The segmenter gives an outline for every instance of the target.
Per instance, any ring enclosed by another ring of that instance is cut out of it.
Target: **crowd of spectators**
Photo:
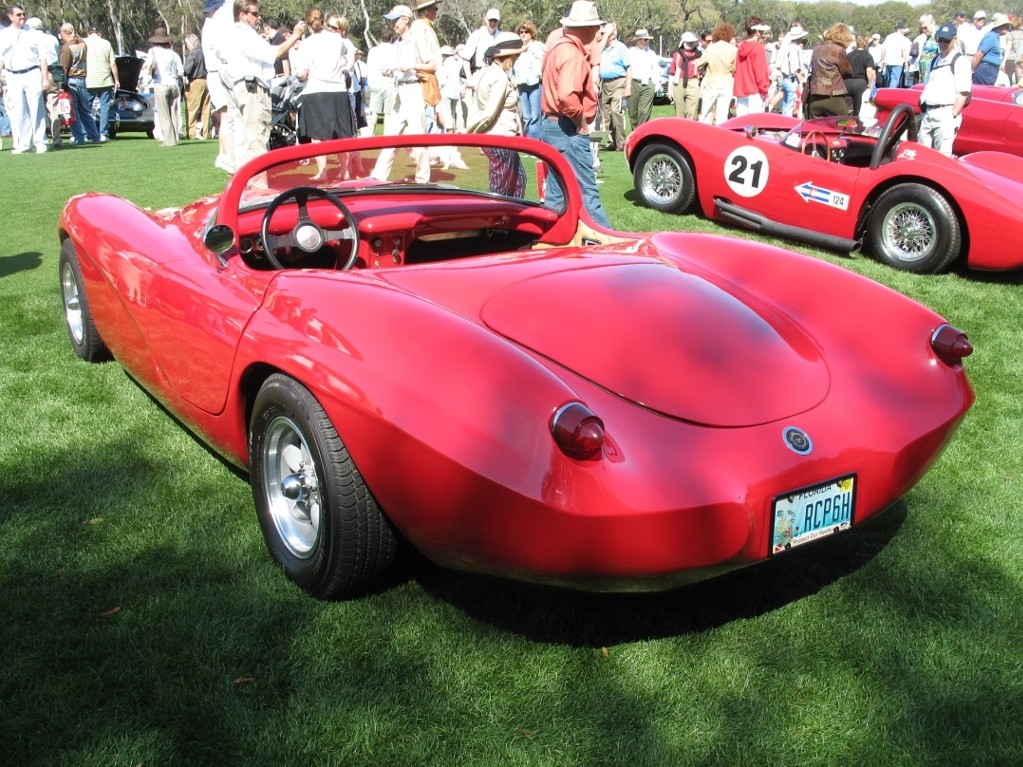
[[[442,0],[421,0],[415,6],[397,5],[384,15],[387,29],[365,57],[348,38],[348,19],[311,7],[294,28],[261,16],[259,0],[205,0],[202,33],[185,37],[182,60],[165,28],[154,30],[143,68],[144,86],[154,93],[157,137],[168,147],[185,137],[199,140],[218,136],[217,166],[229,172],[267,147],[271,117],[271,87],[282,78],[297,77],[303,85],[297,135],[308,142],[370,134],[381,120],[386,134],[462,131],[524,135],[553,143],[578,166],[593,216],[601,219],[594,170],[600,167],[596,134],[605,150],[622,151],[627,133],[650,118],[654,94],[664,86],[678,116],[718,124],[728,117],[771,110],[808,116],[859,114],[878,87],[904,88],[923,82],[926,134],[936,147],[949,147],[972,84],[1014,84],[1023,74],[1023,34],[1019,19],[980,10],[939,24],[931,14],[921,15],[915,36],[903,22],[886,33],[858,34],[849,24],[835,23],[814,42],[798,20],[778,37],[760,17],[749,16],[741,33],[725,21],[701,33],[685,32],[668,58],[653,50],[649,32],[641,27],[625,37],[615,23],[600,19],[594,2],[578,0],[545,41],[533,21],[523,18],[510,33],[503,30],[500,8],[491,8],[463,43],[441,46],[434,24]],[[71,24],[61,25],[58,40],[16,3],[8,7],[9,26],[0,31],[0,68],[7,114],[0,114],[0,134],[12,133],[14,154],[61,145],[61,126],[70,127],[71,143],[107,141],[111,98],[119,83],[113,48],[94,28],[82,39]],[[347,172],[386,177],[391,159],[385,152],[374,169],[352,168]],[[429,178],[430,156],[417,157],[417,177]]]

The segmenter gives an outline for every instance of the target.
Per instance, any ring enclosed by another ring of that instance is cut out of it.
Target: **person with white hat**
[[[977,51],[981,40],[984,34],[984,30],[987,23],[987,15],[986,11],[982,9],[978,9],[974,14],[972,24],[964,23],[957,27],[957,44],[960,52],[972,57]]]
[[[465,43],[466,52],[473,72],[485,66],[485,53],[493,45],[501,31],[501,15],[499,9],[493,7],[488,9],[484,16],[484,24],[472,32]]]
[[[649,120],[651,115],[655,87],[661,76],[660,57],[650,46],[651,36],[647,29],[641,28],[636,30],[629,52],[629,57],[631,64],[625,90],[628,94],[628,110],[632,131]]]
[[[397,58],[394,72],[397,92],[393,110],[384,117],[384,134],[391,136],[405,134],[424,134],[428,132],[427,119],[427,107],[420,78],[421,73],[436,75],[441,63],[440,46],[433,27],[439,0],[424,0],[416,8],[415,13],[406,5],[396,5],[384,18],[393,22],[393,32],[397,39]],[[381,151],[370,177],[376,180],[387,181],[393,167],[395,152],[392,148]],[[430,179],[430,153],[421,149],[413,149],[412,154],[416,164],[415,179],[417,183],[428,183]],[[430,118],[435,114],[431,106]]]
[[[540,139],[551,145],[573,165],[583,196],[583,203],[592,220],[603,227],[610,228],[610,223],[599,194],[590,147],[589,128],[597,113],[597,98],[587,46],[594,40],[604,23],[599,17],[595,3],[588,0],[574,0],[568,15],[561,20],[563,34],[548,42],[548,49],[542,68],[542,110],[544,114],[540,131]],[[564,210],[565,194],[555,174],[548,174],[544,205],[557,211]]]
[[[1012,26],[1011,21],[1005,13],[994,13],[972,59],[973,75],[973,84],[995,85],[1002,65],[1002,52],[1001,37],[1005,35]]]
[[[673,53],[669,70],[668,98],[674,103],[676,117],[696,120],[699,114],[701,69],[695,65],[701,54],[697,47],[700,38],[691,31],[686,31],[682,35],[678,49]]]
[[[789,31],[785,37],[776,61],[781,77],[780,87],[782,94],[781,113],[785,116],[795,116],[797,109],[797,104],[800,100],[807,73],[803,63],[803,52],[808,33],[801,25],[795,25]]]

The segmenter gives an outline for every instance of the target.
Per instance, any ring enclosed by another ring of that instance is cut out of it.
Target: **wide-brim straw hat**
[[[596,4],[590,0],[574,0],[568,15],[561,19],[561,25],[565,27],[594,27],[603,26],[604,21],[600,19],[596,8]]]

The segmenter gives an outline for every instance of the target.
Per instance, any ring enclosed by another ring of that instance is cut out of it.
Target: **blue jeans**
[[[982,61],[973,72],[972,79],[973,84],[990,85],[995,85],[999,69],[998,65],[986,61]]]
[[[71,96],[74,112],[76,118],[70,127],[71,134],[77,143],[83,143],[87,139],[95,142],[99,142],[99,132],[91,110],[91,99],[83,78],[70,78],[66,83]]]
[[[783,94],[783,98],[781,106],[781,114],[790,117],[794,116],[797,90],[801,85],[798,79],[793,77],[783,77],[780,86]]]
[[[583,204],[593,221],[606,228],[611,228],[609,220],[603,207],[596,181],[589,137],[580,135],[572,121],[564,117],[554,120],[545,117],[541,119],[540,139],[550,145],[567,159],[575,171],[582,192]],[[565,208],[565,193],[554,173],[549,174],[546,181],[545,206],[562,213]]]
[[[541,107],[541,87],[538,83],[533,85],[522,85],[518,86],[519,94],[519,100],[522,116],[524,136],[535,139],[539,137],[540,122],[542,118]]]
[[[98,130],[99,134],[103,137],[108,137],[108,130],[110,107],[113,95],[113,87],[108,87],[104,88],[91,88],[87,89],[90,96],[90,110],[97,97],[99,99],[100,111]]]
[[[898,66],[886,65],[884,68],[886,86],[890,88],[899,88],[903,87],[902,79],[904,70],[904,66]]]
[[[0,99],[0,136],[11,135],[11,124],[4,104],[3,103],[2,99]]]

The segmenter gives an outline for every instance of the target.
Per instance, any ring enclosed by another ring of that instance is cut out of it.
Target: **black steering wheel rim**
[[[285,191],[275,197],[267,207],[262,221],[261,234],[264,251],[268,262],[276,270],[284,270],[284,266],[278,258],[275,251],[282,247],[296,247],[307,253],[315,252],[327,242],[345,239],[351,241],[351,251],[347,260],[339,270],[349,270],[358,258],[359,238],[357,223],[349,208],[331,192],[312,186],[298,186]],[[326,200],[340,212],[346,225],[343,230],[326,230],[314,222],[308,215],[307,204],[310,198]],[[298,207],[298,220],[293,228],[285,235],[278,236],[270,234],[270,223],[274,214],[281,205],[291,199],[295,200]],[[316,238],[308,245],[300,235]]]
[[[911,141],[915,136],[915,111],[911,105],[903,103],[897,105],[892,111],[878,139],[871,157],[870,170],[876,170],[882,162],[889,149],[898,139],[901,134],[904,122],[908,122],[907,128]]]

